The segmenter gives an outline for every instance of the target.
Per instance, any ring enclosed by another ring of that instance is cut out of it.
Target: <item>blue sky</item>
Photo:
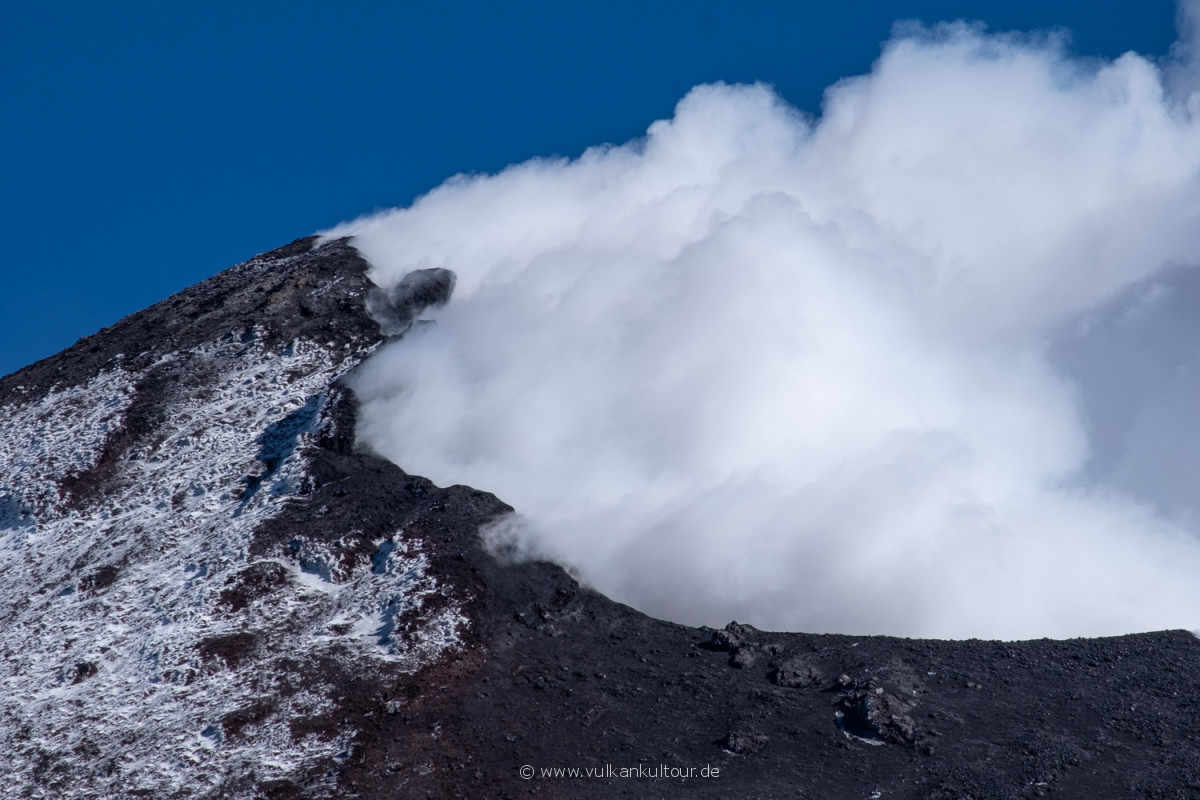
[[[577,155],[587,146],[636,138],[698,83],[766,81],[795,106],[818,114],[823,89],[839,78],[867,71],[896,20],[980,19],[992,30],[1068,29],[1076,53],[1111,57],[1127,50],[1164,55],[1173,38],[1174,5],[1166,0],[961,2],[914,0],[846,4],[790,2],[476,2],[336,4],[293,2],[126,2],[101,6],[50,2],[9,4],[0,31],[0,226],[4,240],[0,302],[0,373],[10,372],[249,256],[373,209],[405,204],[457,172],[489,172],[536,155]]]

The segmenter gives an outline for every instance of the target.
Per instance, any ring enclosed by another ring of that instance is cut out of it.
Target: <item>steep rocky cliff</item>
[[[0,796],[18,798],[601,797],[1020,798],[1190,798],[1200,796],[1200,642],[1184,631],[1075,641],[951,642],[773,633],[735,624],[714,632],[657,621],[590,591],[553,564],[503,562],[482,550],[478,527],[511,509],[492,495],[462,486],[440,488],[354,446],[355,401],[341,379],[385,340],[367,312],[367,266],[348,242],[305,239],[241,264],[0,381],[0,735],[7,766]],[[385,298],[394,315],[376,311],[392,335],[405,329],[419,303],[445,300],[435,276],[417,283],[422,296]]]

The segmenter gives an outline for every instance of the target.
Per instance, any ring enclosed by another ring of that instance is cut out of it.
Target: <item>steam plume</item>
[[[1131,53],[1104,62],[1073,59],[1056,37],[991,34],[967,24],[900,28],[870,73],[830,87],[819,120],[794,111],[766,86],[700,85],[634,143],[593,148],[576,160],[537,159],[489,176],[457,176],[408,207],[361,219],[329,233],[355,236],[385,291],[417,269],[446,268],[457,274],[456,293],[435,319],[377,353],[358,377],[362,440],[409,471],[494,491],[521,514],[487,532],[496,545],[570,564],[597,589],[655,615],[690,623],[722,624],[734,618],[768,628],[951,637],[1070,636],[1200,625],[1200,272],[1200,159],[1192,4],[1181,10],[1185,37],[1164,65]]]

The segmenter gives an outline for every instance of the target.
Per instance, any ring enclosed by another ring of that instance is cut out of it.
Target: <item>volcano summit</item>
[[[615,797],[1182,798],[1200,795],[1200,642],[1185,631],[1065,641],[951,641],[772,633],[736,622],[717,630],[661,622],[605,598],[551,563],[507,561],[482,548],[479,528],[513,511],[490,493],[462,486],[441,488],[355,446],[356,401],[344,379],[386,339],[366,311],[369,296],[411,317],[452,290],[450,277],[434,272],[381,300],[365,276],[369,266],[347,241],[307,238],[233,268],[0,380],[0,739],[7,754],[4,798]]]

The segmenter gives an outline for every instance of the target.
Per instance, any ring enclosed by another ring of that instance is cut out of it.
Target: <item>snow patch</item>
[[[0,739],[9,767],[8,783],[30,797],[79,798],[143,793],[147,796],[238,797],[254,782],[299,777],[319,763],[348,753],[353,730],[333,738],[293,734],[293,724],[331,712],[330,688],[305,672],[305,665],[332,654],[350,670],[373,671],[385,663],[412,672],[455,645],[466,620],[454,603],[431,604],[431,612],[400,635],[396,621],[440,591],[416,545],[398,538],[357,571],[347,569],[320,541],[297,540],[292,559],[257,559],[249,553],[255,529],[305,490],[312,437],[330,423],[325,414],[328,386],[359,360],[301,340],[273,353],[256,337],[169,355],[142,372],[109,369],[85,384],[0,409],[0,648]],[[207,377],[198,388],[177,390],[149,433],[114,449],[148,374],[174,366]],[[247,570],[258,570],[270,591],[245,596],[235,610],[222,598]],[[67,490],[73,477],[94,472],[103,460],[102,490],[79,500]]]

